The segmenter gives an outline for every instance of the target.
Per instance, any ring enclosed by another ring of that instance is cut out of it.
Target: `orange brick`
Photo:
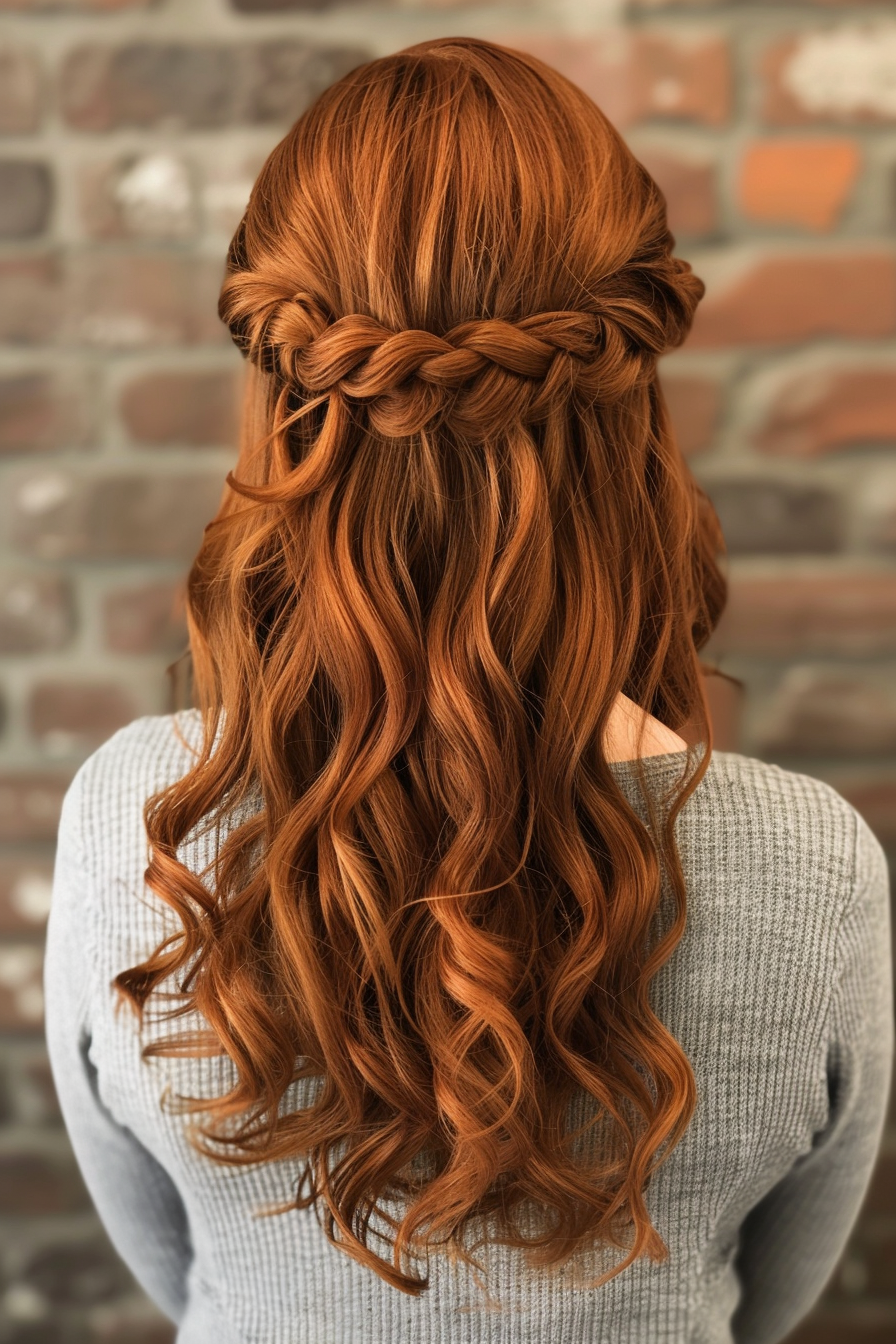
[[[889,252],[871,251],[854,253],[766,255],[733,271],[728,280],[709,284],[706,297],[699,307],[688,344],[689,348],[709,348],[751,344],[792,344],[824,336],[877,337],[896,333],[896,258]]]
[[[742,160],[738,190],[738,203],[745,217],[761,222],[800,225],[820,231],[833,229],[850,197],[860,170],[861,156],[857,143],[850,139],[774,140],[754,143],[747,147]]]
[[[728,45],[721,36],[697,37],[676,32],[616,30],[598,36],[568,35],[550,32],[513,32],[493,38],[498,43],[529,52],[557,69],[584,90],[617,126],[624,127],[651,119],[692,122],[717,127],[729,122],[732,105],[732,74]]]

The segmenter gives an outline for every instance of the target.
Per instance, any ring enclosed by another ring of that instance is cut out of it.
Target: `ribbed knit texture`
[[[888,872],[882,847],[860,814],[827,783],[732,752],[714,751],[707,773],[679,816],[676,832],[689,894],[684,938],[651,984],[651,1003],[692,1061],[700,1100],[690,1126],[647,1190],[648,1209],[670,1252],[664,1264],[642,1259],[598,1290],[580,1284],[623,1257],[619,1250],[586,1255],[559,1273],[529,1271],[521,1253],[498,1245],[482,1250],[486,1282],[479,1286],[469,1270],[432,1254],[429,1289],[418,1299],[399,1292],[328,1242],[311,1209],[259,1220],[252,1211],[292,1194],[296,1169],[287,1162],[229,1169],[198,1156],[185,1140],[183,1119],[160,1109],[162,1089],[211,1098],[230,1087],[234,1068],[227,1059],[141,1061],[136,1018],[127,1007],[114,1014],[113,974],[144,959],[179,921],[142,882],[148,855],[141,808],[149,795],[186,773],[191,759],[176,730],[198,744],[197,714],[140,719],[119,732],[81,767],[64,801],[45,964],[46,1028],[50,1059],[68,1131],[91,1196],[117,1250],[161,1309],[179,1323],[177,1344],[686,1344],[774,1344],[811,1310],[843,1251],[870,1179],[884,1125],[894,1046]],[[667,786],[684,767],[684,752],[646,759],[647,778]],[[648,820],[632,762],[611,766],[636,813]],[[184,846],[183,858],[197,872],[213,857],[210,836]],[[150,1022],[142,1040],[168,1034],[173,1024]]]

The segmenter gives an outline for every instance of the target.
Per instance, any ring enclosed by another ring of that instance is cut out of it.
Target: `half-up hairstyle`
[[[568,80],[533,57],[471,37],[430,40],[352,70],[318,97],[266,160],[230,250],[219,310],[247,359],[246,411],[239,459],[188,578],[188,622],[195,698],[204,740],[187,775],[147,802],[148,886],[177,913],[183,930],[112,982],[141,1014],[153,989],[175,976],[180,1014],[200,1014],[204,1029],[145,1045],[144,1055],[227,1054],[236,1085],[214,1101],[183,1098],[196,1149],[220,1163],[296,1160],[296,1208],[314,1207],[331,1240],[400,1290],[419,1294],[429,1283],[404,1260],[438,1245],[474,1265],[464,1232],[525,1250],[531,1264],[552,1269],[595,1243],[629,1249],[602,1283],[642,1255],[661,1262],[669,1252],[648,1214],[643,1192],[688,1125],[697,1099],[687,1056],[650,1007],[649,984],[685,931],[685,890],[673,822],[709,765],[713,735],[699,656],[727,601],[718,518],[678,451],[657,377],[657,357],[684,341],[704,285],[674,252],[661,192],[596,105]],[[603,733],[620,692],[688,741],[681,777],[661,797],[636,770],[652,819],[646,826],[626,799],[604,755]],[[207,825],[222,832],[212,867],[197,875],[178,856],[183,842]],[[287,1091],[301,1080],[318,1080],[307,1106],[287,1106]],[[390,1231],[391,1256],[369,1246],[374,1215]],[[568,1124],[574,1099],[588,1103],[585,1127]]]

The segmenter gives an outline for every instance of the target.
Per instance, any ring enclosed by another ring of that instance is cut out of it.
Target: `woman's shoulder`
[[[118,817],[130,816],[137,809],[137,816],[142,818],[142,805],[148,797],[173,783],[187,773],[201,746],[202,722],[198,711],[188,710],[173,714],[141,717],[119,729],[82,762],[69,786],[64,819],[79,814],[85,826],[89,820],[98,831]]]

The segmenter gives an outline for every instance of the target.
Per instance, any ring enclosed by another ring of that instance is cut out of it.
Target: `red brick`
[[[875,337],[896,333],[896,257],[889,253],[868,251],[855,253],[766,255],[738,267],[728,277],[709,284],[707,295],[697,310],[694,327],[686,345],[692,349],[754,344],[783,345],[826,336]]]
[[[65,305],[62,287],[62,269],[58,258],[51,255],[30,255],[19,258],[3,258],[0,262],[0,344],[41,344],[55,339],[61,327]]]
[[[0,933],[41,931],[45,925],[49,909],[52,874],[52,864],[46,859],[35,857],[3,856],[0,860]]]
[[[722,408],[722,388],[718,381],[707,377],[663,373],[660,379],[680,449],[688,457],[705,451],[712,447]]]
[[[161,704],[146,703],[146,697],[113,682],[96,682],[46,681],[35,686],[30,696],[28,714],[30,732],[49,749],[60,755],[73,750],[83,751],[97,746],[142,713],[161,709]]]
[[[11,1216],[34,1216],[42,1214],[64,1214],[88,1211],[93,1206],[73,1156],[67,1151],[18,1149],[0,1153],[0,1213]]]
[[[194,235],[198,227],[198,215],[192,169],[182,157],[163,150],[82,164],[78,174],[79,203],[84,230],[88,236],[98,239],[143,238],[180,240]]]
[[[42,987],[43,953],[39,943],[22,941],[5,941],[0,947],[0,1030],[28,1031],[41,1030],[43,1023],[44,1000]]]
[[[119,588],[105,595],[102,611],[105,646],[117,652],[140,654],[174,654],[186,647],[187,635],[183,609],[183,582],[161,581]]]
[[[66,121],[79,130],[104,131],[121,126],[210,129],[243,123],[253,125],[293,122],[323,89],[349,70],[370,58],[371,53],[359,47],[321,46],[293,39],[262,43],[243,42],[239,45],[135,42],[120,47],[87,43],[69,52],[60,72],[61,106]]]
[[[740,574],[733,570],[729,575],[729,602],[711,642],[714,649],[755,655],[789,656],[812,653],[858,655],[896,652],[896,573],[877,570],[839,572],[825,568],[813,573],[788,573],[784,568],[766,576]]]
[[[820,122],[847,124],[892,123],[896,118],[896,100],[892,75],[896,52],[896,24],[879,19],[862,22],[857,21],[794,33],[772,43],[762,54],[760,68],[764,86],[763,114],[768,123],[792,125]]]
[[[74,632],[74,614],[70,582],[61,575],[17,570],[0,571],[0,654],[18,654],[40,652],[62,648],[69,643]]]
[[[69,268],[63,338],[75,343],[110,348],[138,348],[162,345],[203,343],[228,344],[229,334],[217,315],[217,301],[223,274],[223,263],[203,258],[154,252],[133,256],[98,253],[74,257]]]
[[[891,684],[892,679],[856,670],[831,670],[809,664],[789,667],[769,699],[756,735],[757,743],[763,753],[827,756],[881,756],[896,752],[896,692]]]
[[[828,231],[834,228],[852,194],[861,166],[861,154],[858,144],[850,138],[816,140],[804,139],[758,141],[746,145],[741,161],[738,188],[738,204],[745,217],[758,222],[801,226],[818,231]]]
[[[93,376],[88,370],[81,368],[71,371],[24,371],[0,377],[0,454],[41,452],[87,445],[95,435],[95,409],[97,402]]]
[[[238,395],[242,386],[241,369],[200,371],[162,371],[145,374],[129,383],[123,390],[121,401],[122,418],[132,438],[140,444],[206,446],[235,445],[238,420]]]
[[[219,475],[110,475],[91,479],[57,471],[28,474],[13,487],[13,539],[24,552],[45,559],[91,558],[186,559],[193,557],[201,541],[203,529],[217,511],[224,484]]]
[[[0,842],[55,842],[63,796],[71,780],[71,772],[62,775],[58,773],[12,772],[8,771],[0,775]]]
[[[33,53],[5,44],[0,49],[0,133],[15,134],[37,130],[41,120],[41,83],[37,62]]]
[[[702,159],[697,159],[654,146],[645,147],[635,146],[635,153],[657,182],[666,198],[670,228],[676,236],[700,238],[713,234],[718,226],[718,204],[715,163]]]
[[[616,29],[597,36],[564,34],[549,32],[514,31],[495,37],[495,42],[530,52],[568,77],[592,98],[616,126],[625,127],[652,119],[690,122],[715,127],[728,124],[732,107],[732,75],[728,46],[723,38],[672,31],[637,31]]]
[[[853,447],[890,446],[896,442],[896,378],[891,367],[871,368],[829,365],[825,367],[795,374],[781,386],[753,440],[755,447],[762,452],[809,458]]]

